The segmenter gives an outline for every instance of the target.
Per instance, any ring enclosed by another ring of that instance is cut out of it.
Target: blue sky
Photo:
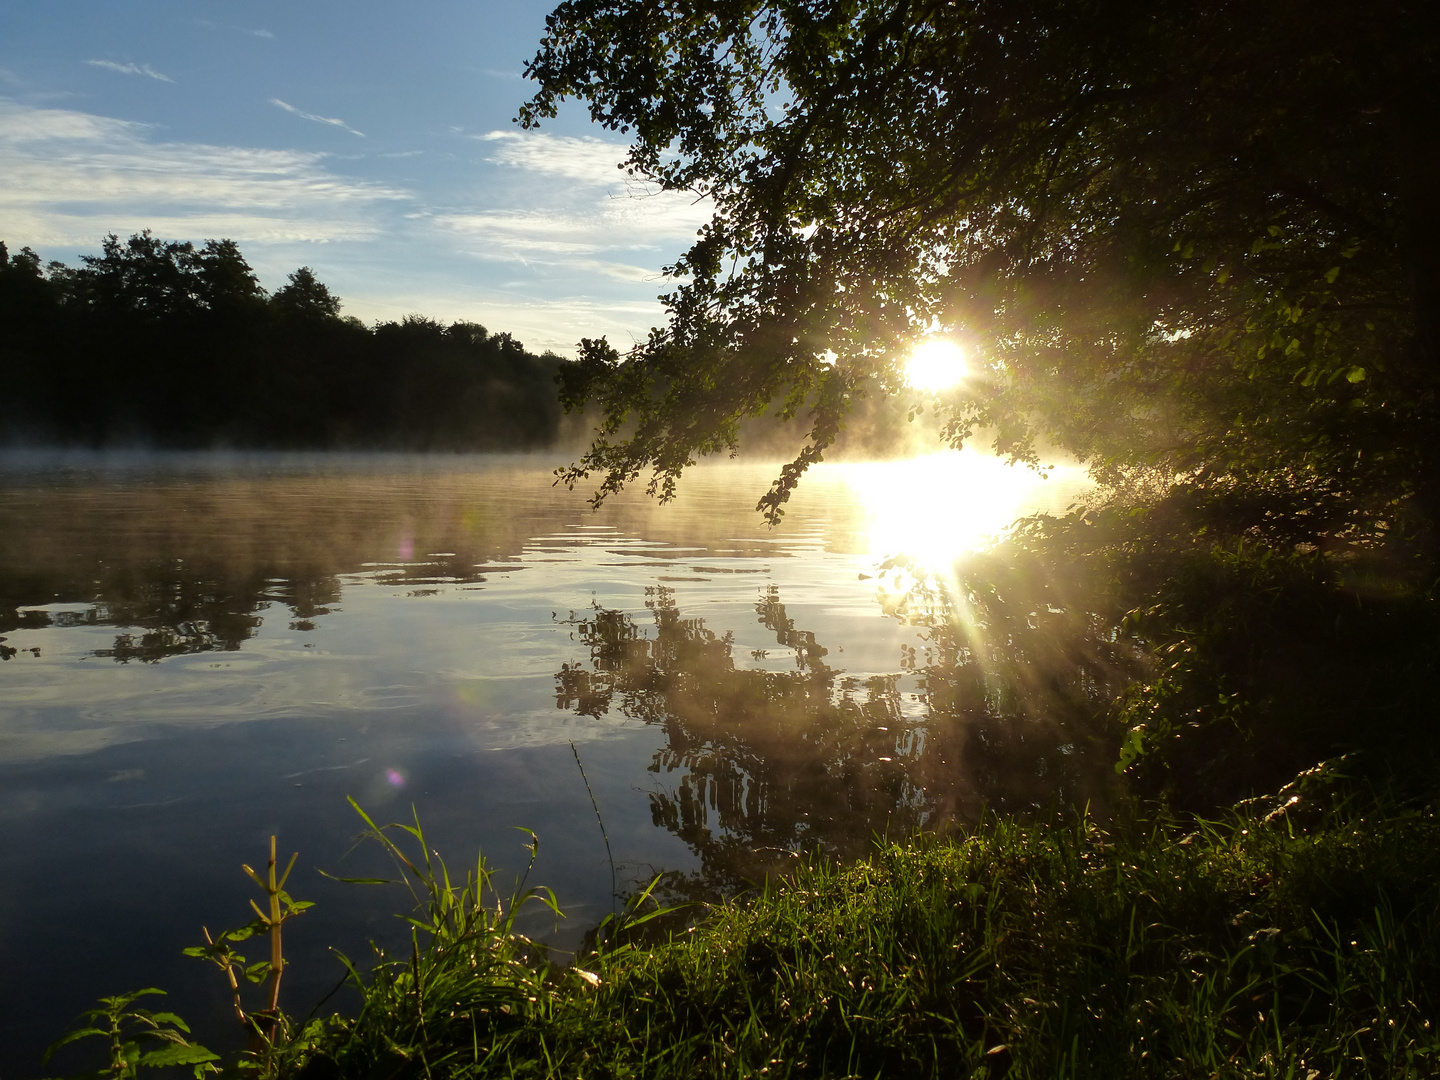
[[[168,239],[234,238],[271,290],[299,265],[309,265],[343,299],[345,312],[369,321],[417,312],[444,320],[469,319],[514,334],[530,348],[570,352],[579,337],[605,334],[622,348],[661,320],[659,270],[686,246],[708,211],[684,197],[639,191],[615,166],[625,152],[622,137],[591,125],[578,105],[538,131],[524,132],[511,122],[532,85],[520,76],[543,31],[548,2],[317,0],[215,3],[193,0],[12,0],[0,7],[0,240],[69,262],[96,249],[108,231],[124,237],[147,226]]]

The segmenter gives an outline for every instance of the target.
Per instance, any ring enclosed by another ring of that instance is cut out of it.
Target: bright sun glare
[[[949,389],[959,383],[968,372],[963,351],[952,341],[942,338],[929,338],[916,345],[906,365],[906,380],[912,388],[923,391],[941,391]]]
[[[1051,469],[1047,480],[1025,466],[1012,466],[1003,460],[974,450],[942,452],[901,461],[838,464],[832,467],[857,497],[867,518],[870,550],[877,558],[906,555],[924,569],[945,575],[961,553],[975,550],[1004,532],[1017,517],[1039,511],[1062,512],[1089,484],[1084,468],[1065,464]]]

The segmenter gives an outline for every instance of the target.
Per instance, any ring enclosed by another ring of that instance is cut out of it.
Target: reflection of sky
[[[875,567],[894,535],[949,551],[964,533],[930,504],[951,501],[966,472],[926,464],[825,467],[799,493],[781,530],[767,531],[752,510],[773,466],[720,466],[696,470],[670,508],[627,497],[595,517],[540,470],[324,476],[192,476],[182,482],[137,472],[51,490],[30,475],[21,489],[0,487],[0,583],[53,625],[8,630],[4,644],[19,651],[0,666],[0,823],[16,838],[0,900],[0,938],[8,967],[55,971],[0,1033],[33,1050],[93,997],[136,982],[183,988],[188,975],[172,961],[202,921],[221,925],[244,896],[237,863],[255,859],[271,830],[309,866],[339,867],[356,826],[343,801],[350,794],[378,814],[404,816],[412,802],[449,851],[470,852],[477,842],[514,866],[515,825],[537,829],[543,855],[535,879],[559,889],[573,939],[608,908],[608,869],[568,745],[574,739],[586,763],[623,873],[695,866],[692,852],[651,820],[650,792],[673,789],[684,777],[646,772],[666,736],[615,709],[596,719],[556,707],[556,670],[591,660],[574,622],[597,606],[624,612],[648,635],[656,588],[671,589],[678,613],[732,639],[736,667],[794,672],[797,656],[757,619],[756,602],[773,585],[796,629],[815,632],[828,664],[859,688],[869,675],[899,675],[902,644],[921,645],[918,630],[879,616]],[[257,623],[232,651],[218,648],[119,664],[111,653],[117,636],[144,628],[86,621],[87,613],[164,611],[164,604],[135,585],[157,564],[168,573],[256,580]],[[323,945],[338,938],[358,950],[376,929],[376,908],[327,890],[312,874],[296,896],[320,896],[308,958],[323,975]],[[79,982],[60,926],[112,927]],[[303,619],[286,589],[298,570],[339,585]],[[917,756],[926,733],[912,728],[875,741],[881,761]],[[134,926],[152,927],[168,950],[127,951]],[[291,992],[323,992],[324,976],[295,974]],[[93,593],[99,580],[133,590],[125,604]],[[917,674],[900,673],[905,709],[916,708]],[[1001,490],[1004,514],[1036,495]],[[173,895],[156,901],[147,879],[175,882]],[[43,522],[64,537],[17,536]],[[883,532],[907,513],[913,527]]]
[[[679,606],[736,635],[736,651],[755,665],[784,665],[790,659],[753,617],[757,590],[776,583],[798,626],[818,629],[845,653],[830,660],[856,676],[894,671],[899,642],[914,636],[876,616],[874,565],[906,544],[921,558],[941,559],[994,533],[1036,498],[1037,483],[1029,474],[985,461],[964,468],[939,455],[916,463],[847,465],[821,469],[782,530],[768,534],[752,516],[751,484],[726,483],[723,468],[697,471],[693,496],[620,525],[645,528],[649,514],[674,515],[666,531],[684,534],[686,517],[703,517],[712,528],[718,515],[733,527],[697,546],[676,548],[674,538],[644,540],[570,509],[568,527],[530,538],[511,556],[506,569],[469,583],[424,576],[424,551],[415,570],[415,536],[410,523],[398,525],[399,561],[390,547],[368,566],[340,567],[341,599],[337,609],[308,621],[316,631],[289,629],[284,607],[273,604],[238,652],[210,651],[118,665],[102,655],[122,628],[75,619],[90,608],[68,598],[26,609],[68,615],[70,625],[11,631],[5,642],[20,652],[0,670],[6,692],[0,711],[0,763],[87,752],[121,741],[148,737],[170,724],[196,727],[337,710],[380,712],[417,708],[438,709],[465,723],[476,745],[489,748],[561,741],[574,737],[573,720],[557,716],[549,699],[551,676],[576,651],[557,615],[594,603],[643,614],[645,589],[660,584],[675,589]],[[535,502],[543,504],[552,492],[537,475]],[[751,481],[765,476],[767,467],[735,471]],[[1052,481],[1041,495],[1074,490]],[[813,512],[821,502],[832,507],[823,517]],[[948,494],[969,483],[966,495]]]

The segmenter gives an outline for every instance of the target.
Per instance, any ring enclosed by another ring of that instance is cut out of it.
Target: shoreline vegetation
[[[962,834],[879,844],[869,857],[847,865],[817,857],[731,901],[704,907],[664,906],[664,876],[637,892],[590,937],[590,952],[560,963],[515,931],[515,913],[536,902],[558,912],[553,895],[520,881],[504,893],[481,858],[462,879],[429,850],[420,824],[379,826],[357,806],[370,838],[387,848],[415,900],[406,948],[344,966],[363,1003],[355,1016],[293,1017],[278,1010],[279,925],[308,906],[285,895],[272,844],[269,876],[246,870],[266,894],[254,922],[189,952],[217,963],[229,980],[250,1047],[225,1062],[193,1041],[175,1013],[144,1011],[143,992],[110,999],[66,1040],[111,1043],[110,1066],[93,1075],[124,1077],[149,1064],[233,1075],[306,1078],[560,1076],[1427,1077],[1440,1071],[1440,907],[1440,825],[1431,806],[1365,793],[1340,761],[1316,767],[1274,793],[1210,819],[1153,812],[1122,816],[1102,826],[1086,814],[990,818]],[[230,945],[266,937],[268,960],[247,966]],[[268,1006],[246,1014],[239,1002],[247,974]]]
[[[369,327],[341,313],[341,301],[304,266],[272,293],[265,291],[234,241],[164,242],[146,231],[123,241],[108,235],[98,256],[82,256],[80,268],[53,261],[46,265],[28,247],[13,255],[0,243],[0,318],[6,327],[0,358],[6,393],[0,408],[0,438],[14,444],[102,447],[435,450],[537,449],[555,443],[562,423],[554,379],[565,359],[553,353],[533,354],[512,337],[466,321],[444,326],[419,314]]]

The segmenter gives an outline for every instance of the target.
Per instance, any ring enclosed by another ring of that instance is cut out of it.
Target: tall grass
[[[887,845],[859,864],[843,867],[816,860],[744,901],[716,908],[704,924],[663,945],[612,947],[584,959],[584,970],[534,965],[527,945],[504,920],[485,923],[486,961],[477,964],[472,946],[416,952],[411,965],[380,968],[367,986],[364,1012],[311,1044],[306,1073],[351,1077],[456,1076],[708,1076],[1317,1077],[1440,1076],[1440,828],[1429,809],[1340,807],[1321,814],[1299,801],[1247,807],[1220,822],[1134,821],[1103,829],[1091,820],[992,820],[964,838]]]
[[[1326,809],[1292,792],[1209,822],[1153,815],[1101,826],[1089,818],[992,819],[966,835],[885,845],[864,861],[844,867],[817,858],[739,901],[713,908],[699,926],[649,946],[620,931],[599,935],[600,951],[560,966],[515,931],[515,914],[527,902],[555,908],[553,895],[518,884],[502,899],[482,858],[462,881],[429,852],[419,825],[368,827],[396,860],[416,896],[408,956],[378,956],[368,971],[350,967],[364,1000],[359,1015],[277,1026],[271,1054],[248,1059],[276,1075],[310,1080],[428,1077],[1232,1077],[1239,1078],[1426,1077],[1440,1075],[1440,828],[1431,808],[1340,800]],[[620,917],[637,921],[654,916],[653,883]]]

